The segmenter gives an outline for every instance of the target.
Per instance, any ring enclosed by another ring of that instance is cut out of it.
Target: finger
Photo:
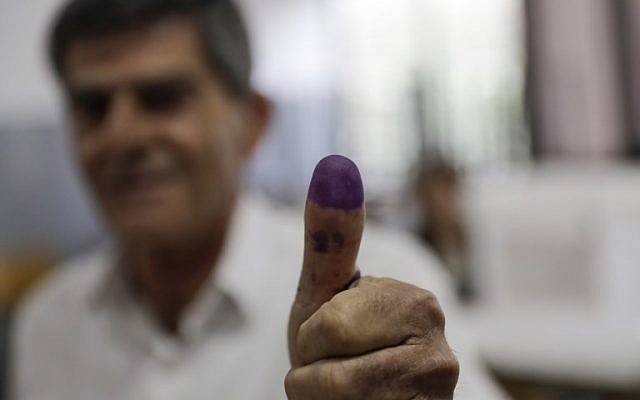
[[[459,367],[457,360],[446,345],[434,342],[429,345],[405,345],[374,352],[359,357],[323,360],[310,365],[291,370],[285,379],[285,388],[288,400],[363,400],[390,400],[426,398],[431,399],[451,399],[458,379]]]
[[[291,313],[289,328],[289,340],[291,356],[295,366],[296,357],[293,346],[299,326],[322,305],[348,286],[355,274],[355,265],[364,226],[364,197],[362,181],[357,166],[350,160],[341,156],[333,155],[325,158],[318,163],[311,181],[305,211],[305,240],[304,257],[297,295]]]
[[[341,293],[323,305],[308,319],[300,327],[296,343],[296,352],[302,365],[307,365],[322,359],[353,356],[403,344],[417,344],[431,339],[434,333],[444,335],[444,315],[434,294],[414,286],[390,279],[364,277],[356,288]]]

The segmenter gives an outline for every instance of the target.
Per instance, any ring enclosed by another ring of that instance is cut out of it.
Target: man
[[[345,157],[331,156],[319,163],[310,187],[304,232],[300,222],[259,202],[239,199],[239,178],[269,120],[269,102],[251,89],[249,47],[241,18],[230,0],[73,0],[65,6],[54,24],[50,54],[67,100],[78,161],[113,236],[114,245],[74,261],[26,304],[16,323],[13,392],[16,399],[282,399],[334,399],[451,399],[458,377],[458,363],[444,336],[444,316],[433,294],[397,280],[361,277],[355,267],[364,221],[363,188],[357,168]],[[372,229],[357,260],[364,273],[391,274],[446,292],[447,281],[434,272],[428,278],[420,274],[421,254],[392,235]],[[475,366],[472,353],[464,350],[462,380],[471,398],[494,399],[495,390]],[[286,318],[290,320],[287,349]]]

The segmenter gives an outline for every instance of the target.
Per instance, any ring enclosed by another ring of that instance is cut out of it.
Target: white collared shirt
[[[99,400],[106,399],[143,400],[256,399],[275,400],[286,399],[283,381],[289,366],[286,339],[286,322],[297,284],[303,253],[303,229],[301,216],[273,208],[266,203],[253,199],[241,201],[233,223],[226,249],[211,281],[207,283],[185,313],[176,336],[166,335],[152,317],[145,303],[136,297],[123,278],[116,272],[114,252],[104,249],[74,260],[31,297],[18,315],[13,335],[12,392],[14,400]],[[401,233],[366,227],[358,263],[366,275],[389,276],[427,288],[438,296],[447,316],[449,341],[461,361],[461,374],[456,399],[504,399],[477,360],[472,336],[460,317],[452,296],[448,279],[431,256]]]

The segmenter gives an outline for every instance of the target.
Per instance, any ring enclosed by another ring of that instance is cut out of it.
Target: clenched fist
[[[355,265],[364,225],[363,187],[358,169],[352,161],[340,156],[331,156],[322,160],[316,168],[310,187],[305,213],[305,251],[302,271],[296,299],[292,307],[289,325],[289,350],[292,367],[285,380],[285,388],[289,400],[404,400],[451,399],[457,382],[459,365],[444,337],[444,315],[434,295],[427,291],[405,283],[386,278],[360,277]]]

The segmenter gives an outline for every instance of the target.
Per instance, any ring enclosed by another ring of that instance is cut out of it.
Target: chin
[[[175,228],[164,225],[156,225],[147,223],[145,224],[131,224],[115,226],[114,230],[117,237],[120,242],[130,245],[141,246],[164,247],[174,245],[181,240],[183,236],[179,234]]]
[[[182,213],[176,210],[160,208],[148,207],[149,208],[138,210],[129,210],[113,215],[109,219],[114,232],[120,241],[130,244],[136,245],[167,246],[175,245],[189,236],[189,228],[194,224],[184,215],[184,208]]]

